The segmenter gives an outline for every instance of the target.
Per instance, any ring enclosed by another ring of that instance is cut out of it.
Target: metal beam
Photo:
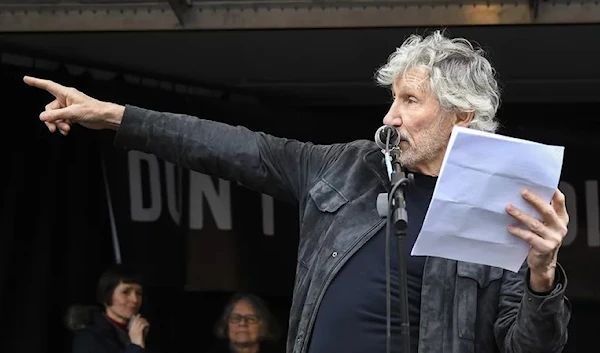
[[[181,26],[185,27],[188,20],[188,16],[192,8],[192,4],[191,0],[168,0],[171,9],[177,18]]]
[[[388,1],[339,1],[333,0],[316,2],[311,0],[283,1],[247,1],[239,0],[212,2],[206,1],[195,1],[189,6],[174,0],[168,2],[80,4],[20,4],[10,5],[0,4],[0,32],[81,31],[130,31],[191,29],[196,30],[231,29],[335,28],[437,26],[474,25],[541,24],[600,23],[600,5],[594,1],[566,2],[539,2],[533,6],[530,0],[518,0],[508,3],[490,1],[483,3],[449,3],[438,0],[423,0],[417,3],[404,0]]]

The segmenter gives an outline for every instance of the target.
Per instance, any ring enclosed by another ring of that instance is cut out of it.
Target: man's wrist
[[[529,284],[529,288],[534,292],[540,293],[551,292],[555,285],[556,273],[556,267],[552,267],[544,271],[534,270],[530,270]]]
[[[103,112],[105,116],[105,120],[111,130],[118,130],[121,124],[125,109],[125,107],[121,105],[106,102],[105,108]]]

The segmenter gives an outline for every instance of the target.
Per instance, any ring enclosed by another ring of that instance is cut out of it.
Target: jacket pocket
[[[324,212],[333,213],[337,211],[340,207],[348,202],[347,198],[340,192],[331,184],[324,179],[322,179],[314,185],[310,190],[309,193],[316,206],[320,211]]]
[[[477,316],[479,291],[488,288],[491,283],[503,277],[503,269],[484,265],[458,261],[457,264],[457,271],[456,294],[455,301],[457,301],[457,313],[458,335],[461,338],[475,340],[475,333]]]
[[[299,261],[310,267],[314,266],[321,249],[326,241],[330,230],[336,223],[335,221],[344,204],[348,203],[348,199],[331,183],[324,179],[321,179],[309,189],[308,193],[307,202],[301,220],[300,226],[301,234],[299,243],[298,258]]]

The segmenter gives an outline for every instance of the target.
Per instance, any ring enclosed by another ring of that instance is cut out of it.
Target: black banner
[[[169,245],[181,237],[185,238],[186,277],[185,282],[188,290],[212,291],[233,291],[241,288],[282,295],[288,294],[293,282],[298,225],[295,208],[264,195],[252,192],[234,183],[195,172],[178,170],[175,166],[144,153],[133,151],[126,154],[127,168],[113,169],[114,183],[119,185],[119,191],[115,193],[115,213],[120,215],[119,228],[122,237],[136,238],[133,243],[145,243],[148,248],[135,252],[138,256],[147,255],[147,266],[152,267],[158,253],[170,251]],[[570,217],[569,233],[560,251],[559,259],[569,274],[569,295],[573,297],[599,300],[598,269],[600,265],[599,201],[598,180],[587,173],[578,172],[577,155],[582,151],[566,146],[564,172],[559,187],[566,195]],[[162,264],[159,268],[167,268],[170,264]],[[165,273],[163,278],[168,279],[170,274]]]
[[[176,285],[183,280],[188,291],[218,291],[229,292],[243,289],[274,295],[290,295],[294,277],[296,244],[298,232],[295,207],[251,191],[235,183],[188,170],[183,170],[152,155],[134,151],[114,151],[109,158],[108,180],[123,259],[138,263],[149,272],[149,279],[157,285]],[[174,274],[184,274],[184,280]],[[186,267],[182,272],[180,266],[185,263]]]

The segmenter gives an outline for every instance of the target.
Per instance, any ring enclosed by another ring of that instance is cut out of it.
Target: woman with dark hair
[[[262,299],[255,295],[238,293],[233,296],[225,307],[223,312],[215,327],[215,331],[216,335],[220,340],[219,344],[210,351],[210,353],[268,353],[273,352],[273,345],[277,342],[280,332],[275,319]]]
[[[145,340],[149,325],[148,321],[138,314],[142,303],[143,288],[140,276],[125,266],[120,264],[112,266],[105,271],[98,280],[96,297],[101,307],[76,305],[69,308],[66,318],[67,327],[74,332],[74,337],[72,349],[72,353],[136,353],[145,352]]]

